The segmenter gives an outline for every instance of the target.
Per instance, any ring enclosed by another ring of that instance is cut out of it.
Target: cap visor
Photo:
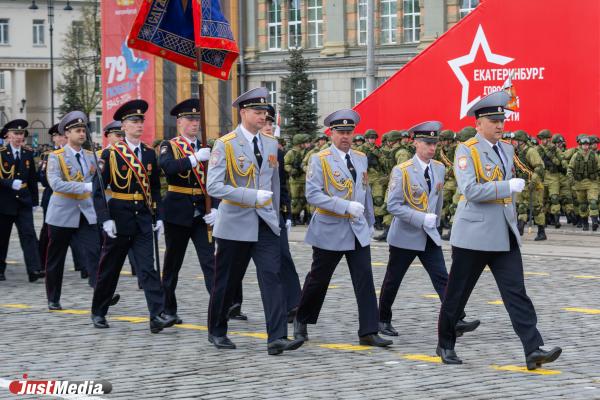
[[[503,115],[492,115],[486,116],[483,118],[488,118],[489,120],[498,121],[503,121],[507,118],[506,117],[503,113]]]

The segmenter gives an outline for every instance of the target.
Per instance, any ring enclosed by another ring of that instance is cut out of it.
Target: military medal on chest
[[[242,155],[241,155],[237,158],[239,165],[240,169],[243,169],[245,163],[246,157]]]
[[[367,171],[364,171],[362,177],[362,183],[363,189],[366,189],[368,185],[368,175]]]
[[[492,166],[490,164],[486,164],[485,167],[485,175],[488,177],[490,177],[492,173]]]

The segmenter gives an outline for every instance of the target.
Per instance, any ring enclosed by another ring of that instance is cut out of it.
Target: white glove
[[[262,190],[257,190],[257,197],[256,204],[261,205],[265,204],[272,197],[273,193],[274,192]]]
[[[210,148],[201,148],[195,153],[195,157],[199,160],[197,161],[208,161],[210,158],[210,152],[211,152]]]
[[[365,210],[364,206],[360,203],[355,201],[350,201],[350,202],[347,207],[346,211],[354,217],[357,218],[364,214],[364,210]]]
[[[432,213],[427,213],[425,216],[423,224],[424,227],[432,229],[436,228],[437,224],[437,215]]]
[[[114,220],[108,220],[104,222],[103,223],[103,229],[110,238],[116,238],[117,233],[116,229],[115,222]]]
[[[158,235],[160,235],[162,234],[164,229],[163,222],[162,220],[157,220],[156,224],[153,224],[153,231],[157,231],[158,233]]]
[[[90,192],[90,194],[93,190],[93,183],[91,182],[86,182],[88,183],[84,183],[84,192]]]
[[[525,182],[523,179],[519,178],[513,178],[509,180],[510,190],[511,193],[518,193],[522,192],[525,186]]]
[[[370,233],[370,237],[373,238],[375,235],[375,230],[374,226],[370,226],[369,229]]]
[[[214,225],[218,215],[218,210],[213,208],[212,207],[210,213],[204,215],[203,219],[207,225],[211,225],[212,226]]]
[[[22,185],[22,180],[18,179],[14,179],[12,183],[12,189],[15,190],[20,190]]]
[[[287,219],[285,223],[285,225],[288,235],[289,235],[291,231],[292,221],[289,219]]]

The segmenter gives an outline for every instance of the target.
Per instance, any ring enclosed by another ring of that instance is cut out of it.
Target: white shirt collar
[[[135,149],[138,148],[140,149],[139,152],[140,155],[141,153],[141,142],[137,145],[132,144],[126,137],[125,140],[128,146],[131,150],[133,152],[135,152]]]
[[[186,136],[182,135],[179,135],[189,144],[194,144],[197,150],[199,146],[198,145],[199,142],[195,136],[193,140],[188,139]]]
[[[10,146],[13,154],[16,155],[17,150],[22,156],[22,147],[18,148],[14,147],[11,142]]]
[[[427,167],[430,167],[431,163],[431,161],[428,163],[426,163],[417,156],[419,155],[415,155],[415,157],[419,163],[424,173]],[[431,172],[431,167],[430,170]]]
[[[336,150],[339,155],[341,159],[345,161],[346,157],[346,154],[349,154],[351,159],[352,159],[351,151],[349,149],[348,153],[343,152],[343,151],[338,148],[333,144],[332,143],[331,147]]]
[[[260,147],[261,142],[259,133],[256,133],[256,135],[253,134],[249,131],[241,124],[239,125],[240,129],[244,135],[247,141],[251,144],[253,143],[253,138],[256,137],[258,138],[258,143]]]
[[[501,145],[499,140],[496,144],[499,151],[500,157],[503,164],[506,165],[508,160],[507,159]],[[489,140],[488,140],[482,136],[481,136],[483,140],[487,142],[493,150],[494,143],[493,145]]]
[[[83,149],[80,149],[80,151],[75,151],[72,147],[67,144],[63,147],[65,148],[74,156],[76,154],[80,154],[81,156],[85,155],[83,153]]]

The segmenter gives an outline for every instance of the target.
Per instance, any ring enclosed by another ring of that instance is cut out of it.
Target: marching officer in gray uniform
[[[210,300],[208,317],[209,341],[219,348],[235,349],[235,345],[227,337],[227,315],[249,258],[253,259],[256,267],[266,320],[268,339],[268,354],[273,355],[299,348],[303,340],[288,340],[287,335],[287,307],[281,279],[279,210],[280,192],[278,153],[278,143],[274,137],[258,132],[265,126],[268,106],[267,100],[268,90],[261,87],[246,92],[234,101],[233,106],[239,109],[241,124],[232,132],[218,139],[213,147],[208,170],[207,191],[210,196],[221,199],[213,233],[216,238],[216,262],[215,277]]]
[[[438,346],[436,352],[446,364],[462,364],[455,351],[456,332],[455,327],[474,287],[485,266],[488,265],[495,279],[512,324],[524,347],[527,368],[531,370],[557,359],[562,351],[558,346],[549,351],[542,350],[543,340],[536,327],[537,317],[532,303],[526,292],[524,283],[523,266],[520,250],[520,237],[517,227],[517,217],[513,195],[525,189],[524,179],[513,178],[513,161],[514,151],[511,144],[502,140],[505,116],[504,108],[511,96],[501,90],[484,97],[468,111],[468,115],[476,117],[476,136],[458,145],[455,156],[454,170],[459,190],[461,194],[450,239],[452,247],[452,263],[446,293],[440,312],[438,326]]]
[[[39,197],[36,172],[32,151],[24,147],[24,139],[28,136],[27,121],[21,119],[17,119],[9,122],[1,129],[0,136],[9,142],[6,146],[0,146],[0,281],[5,281],[6,258],[13,224],[16,225],[29,280],[30,283],[44,277],[44,273],[41,269],[37,237],[34,229],[33,210],[39,203]]]
[[[413,137],[417,152],[413,158],[394,167],[388,187],[387,211],[394,216],[387,238],[389,246],[389,258],[386,274],[380,291],[379,308],[379,332],[385,335],[398,336],[398,333],[391,323],[392,315],[392,306],[404,276],[414,259],[418,257],[426,270],[440,299],[443,300],[448,277],[441,245],[441,238],[437,228],[440,223],[443,204],[443,191],[445,171],[445,164],[433,159],[442,125],[439,121],[427,121],[413,127],[408,131]],[[479,321],[465,322],[462,316],[455,329],[459,335],[477,329]]]
[[[339,110],[329,115],[323,122],[331,129],[332,145],[311,157],[307,171],[306,188],[305,192],[308,203],[316,207],[310,222],[306,236],[305,242],[313,247],[313,262],[304,284],[294,324],[294,334],[297,339],[308,340],[307,324],[316,324],[331,277],[342,257],[346,258],[349,268],[359,309],[359,341],[361,345],[384,347],[392,344],[392,341],[381,338],[378,334],[378,310],[371,266],[370,241],[374,230],[374,210],[367,172],[368,162],[365,154],[351,149],[353,135],[356,124],[360,121],[360,116],[354,110]]]
[[[48,226],[49,238],[46,263],[46,288],[49,310],[62,310],[60,299],[65,260],[68,248],[72,240],[85,251],[83,264],[94,285],[99,260],[100,246],[94,201],[101,201],[98,182],[94,185],[97,167],[92,152],[81,148],[86,141],[87,117],[82,111],[72,111],[64,116],[57,129],[67,137],[67,145],[50,153],[48,157],[47,174],[48,184],[53,191],[48,204],[45,221]],[[93,197],[94,186],[98,189]]]

